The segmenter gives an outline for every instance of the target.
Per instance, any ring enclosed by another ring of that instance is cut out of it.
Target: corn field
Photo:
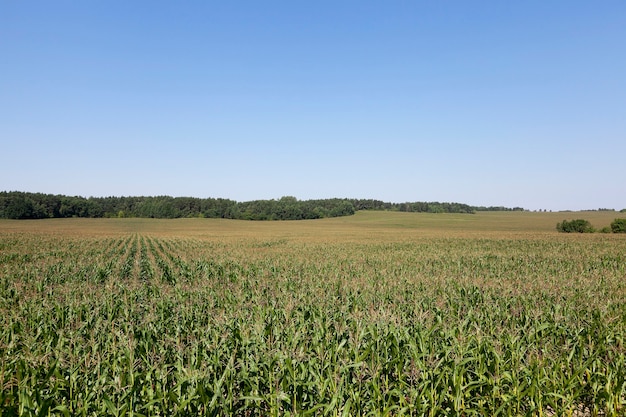
[[[1,232],[0,241],[0,415],[131,416],[549,416],[626,416],[626,240],[618,236],[498,235],[468,235],[359,239],[359,232],[345,239],[238,234],[227,238],[129,232],[110,235],[89,235]]]

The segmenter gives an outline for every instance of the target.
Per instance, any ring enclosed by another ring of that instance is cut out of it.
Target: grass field
[[[554,225],[563,219],[584,218],[600,229],[620,215],[610,212],[560,213],[493,212],[472,215],[360,212],[350,217],[309,221],[255,222],[209,219],[55,219],[36,221],[0,221],[0,415],[338,415],[432,415],[479,416],[626,415],[626,236],[610,234],[558,234]]]

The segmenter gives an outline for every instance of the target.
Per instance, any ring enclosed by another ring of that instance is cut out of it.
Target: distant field
[[[261,222],[209,219],[60,219],[0,222],[0,415],[227,415],[250,416],[307,415],[454,415],[458,416],[511,415],[626,416],[626,236],[610,234],[557,234],[555,224],[566,219],[586,218],[598,229],[625,215],[612,212],[545,213],[487,212],[473,215],[382,212],[358,212],[355,216],[307,221]]]
[[[591,211],[587,212],[479,212],[473,215],[463,214],[443,214],[367,211],[361,211],[352,216],[327,219],[296,221],[246,221],[219,219],[144,219],[140,218],[112,219],[54,219],[21,221],[0,219],[0,232],[31,232],[100,235],[110,235],[132,233],[147,233],[165,235],[211,236],[225,234],[229,237],[244,234],[272,235],[284,234],[296,237],[300,235],[320,239],[330,236],[351,237],[361,235],[365,238],[370,237],[373,231],[400,236],[418,236],[422,234],[432,234],[447,235],[462,232],[480,233],[485,232],[522,232],[555,233],[556,222],[580,218],[588,220],[598,229],[609,225],[615,218],[626,217],[624,213]]]

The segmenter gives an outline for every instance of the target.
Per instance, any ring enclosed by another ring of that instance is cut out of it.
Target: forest
[[[175,197],[168,196],[110,197],[93,197],[71,196],[13,191],[2,191],[0,195],[0,218],[11,219],[33,219],[81,217],[86,218],[117,217],[166,218],[181,218],[196,217],[250,220],[296,220],[326,218],[352,215],[359,210],[382,210],[412,212],[445,213],[473,213],[477,211],[523,211],[523,208],[489,207],[478,207],[460,203],[420,202],[391,203],[373,199],[356,199],[340,198],[301,200],[291,196],[287,196],[276,199],[241,202],[222,198]]]

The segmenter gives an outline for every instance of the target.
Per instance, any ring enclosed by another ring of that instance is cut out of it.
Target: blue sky
[[[520,206],[529,209],[626,209],[626,1],[526,1],[522,2],[414,1],[244,1],[222,2],[196,1],[60,1],[3,1],[0,10],[0,189],[87,196],[160,195],[230,198],[239,201],[293,196],[302,199],[342,197],[373,198],[388,201],[452,201],[478,205]]]

